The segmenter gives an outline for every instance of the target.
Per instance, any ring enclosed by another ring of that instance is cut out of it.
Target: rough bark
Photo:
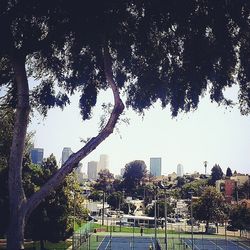
[[[15,115],[15,120],[12,143],[10,152],[9,165],[9,175],[8,179],[9,191],[9,199],[10,219],[8,231],[7,236],[7,248],[12,250],[17,249],[24,249],[23,241],[25,217],[25,208],[26,199],[23,188],[22,183],[22,163],[23,157],[24,145],[28,123],[29,113],[30,108],[29,105],[29,90],[27,77],[25,69],[25,57],[20,55],[14,55],[11,59],[15,76],[15,81],[17,85],[17,105]]]
[[[21,171],[22,161],[22,157],[29,113],[29,107],[28,84],[25,69],[25,64],[24,60],[21,69],[17,67],[19,64],[13,64],[13,68],[16,68],[16,79],[18,83],[18,103],[13,141],[13,145],[11,149],[11,154],[9,178],[10,182],[9,189],[11,195],[10,199],[11,211],[11,221],[8,233],[8,249],[23,249],[23,240],[25,223],[31,213],[40,203],[47,196],[63,182],[64,178],[78,166],[78,163],[90,153],[103,141],[112,133],[121,113],[124,111],[124,105],[119,95],[119,91],[115,83],[112,71],[112,60],[108,48],[105,48],[103,53],[105,73],[106,79],[112,90],[114,98],[114,106],[106,126],[101,130],[97,136],[92,138],[87,144],[75,153],[70,156],[69,158],[53,177],[26,201],[21,181],[22,181]]]

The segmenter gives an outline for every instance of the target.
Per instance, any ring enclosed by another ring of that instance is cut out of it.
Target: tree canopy
[[[169,104],[173,117],[182,111],[186,112],[197,108],[202,95],[208,90],[212,101],[229,105],[233,103],[223,96],[224,88],[239,84],[239,106],[242,114],[248,114],[250,110],[249,58],[250,53],[249,10],[250,4],[248,0],[235,1],[231,0],[211,0],[203,1],[199,0],[143,1],[81,1],[57,0],[53,1],[7,0],[0,3],[0,30],[3,35],[0,48],[0,86],[7,90],[5,95],[1,100],[1,107],[10,106],[16,110],[14,131],[9,160],[9,191],[11,219],[9,229],[9,236],[13,238],[8,241],[8,248],[23,249],[23,241],[14,236],[23,235],[24,221],[38,204],[54,189],[58,187],[65,177],[77,166],[78,162],[92,151],[111,134],[124,108],[122,101],[119,95],[119,90],[123,91],[126,105],[141,113],[158,100],[164,108]],[[30,111],[30,107],[35,108],[45,115],[48,109],[57,105],[63,108],[69,101],[69,95],[80,92],[79,107],[84,120],[91,117],[99,91],[110,87],[114,96],[114,107],[106,125],[97,136],[92,138],[78,151],[69,158],[61,169],[36,193],[27,200],[22,185],[22,165],[24,145]],[[32,89],[28,80],[32,76],[38,84]]]
[[[239,205],[233,208],[230,213],[230,224],[235,228],[241,230],[249,230],[250,228],[250,207],[249,209],[246,205],[242,204],[243,205]]]
[[[210,183],[213,185],[215,185],[215,183],[217,180],[221,180],[223,176],[223,172],[221,168],[218,164],[215,164],[211,170],[211,178]]]
[[[137,187],[139,186],[141,181],[145,178],[146,174],[146,165],[144,161],[138,160],[136,160],[126,164],[125,169],[123,176],[123,181],[122,181],[124,188],[125,189],[131,191],[129,192],[134,192]]]
[[[8,1],[2,2],[1,11],[0,30],[6,34],[5,38],[0,49],[1,63],[1,85],[8,85],[13,95],[15,87],[14,77],[11,63],[16,53],[28,56],[26,60],[29,75],[35,77],[41,84],[32,91],[32,102],[41,112],[46,113],[47,108],[57,105],[62,106],[68,103],[67,92],[71,94],[77,90],[81,91],[80,106],[83,119],[89,118],[91,114],[91,109],[96,103],[96,97],[100,89],[106,87],[102,55],[102,50],[105,42],[110,47],[112,56],[116,62],[113,66],[115,79],[120,87],[124,87],[126,81],[134,82],[126,87],[128,105],[141,112],[159,99],[164,107],[170,103],[173,116],[182,110],[188,111],[197,107],[200,97],[209,86],[211,99],[216,102],[230,104],[223,96],[223,89],[235,83],[240,83],[239,99],[242,113],[249,113],[249,73],[248,69],[249,57],[249,2],[244,0],[240,2],[230,1],[170,1],[166,3],[161,0],[140,2],[136,1],[107,1],[100,3],[96,1],[86,2],[84,8],[79,0],[73,4],[69,1],[51,1],[34,2],[19,0],[15,4]],[[56,83],[65,90],[56,94],[54,83]]]
[[[210,186],[206,188],[201,196],[197,201],[193,203],[193,215],[195,219],[202,221],[206,221],[206,232],[208,229],[209,223],[213,222],[217,223],[220,222],[224,222],[224,221],[227,217],[228,209],[224,201],[224,199],[221,193],[217,192],[215,188],[211,186]]]
[[[232,172],[231,168],[229,166],[226,171],[226,177],[231,177],[233,175]]]

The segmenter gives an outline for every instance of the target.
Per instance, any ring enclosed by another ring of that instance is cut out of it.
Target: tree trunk
[[[40,248],[41,250],[45,250],[45,246],[44,241],[42,238],[40,241]]]
[[[9,165],[9,183],[10,205],[10,222],[7,237],[7,248],[11,250],[18,250],[24,248],[24,230],[25,224],[31,213],[40,203],[45,198],[62,183],[66,176],[73,171],[73,169],[77,167],[79,162],[89,154],[112,133],[121,113],[124,111],[124,105],[119,94],[119,90],[114,81],[112,69],[112,61],[107,46],[104,50],[104,66],[106,79],[112,90],[114,99],[114,106],[106,126],[101,130],[97,136],[92,138],[88,143],[77,152],[71,155],[61,168],[53,175],[50,180],[41,187],[39,191],[33,194],[27,201],[22,186],[22,164],[24,145],[28,122],[29,112],[29,94],[28,83],[25,68],[25,62],[24,58],[12,58],[14,72],[17,85],[17,94],[18,104],[17,106],[13,137]]]
[[[205,230],[206,233],[208,233],[209,223],[209,221],[206,221]]]
[[[15,121],[12,142],[10,153],[9,164],[9,175],[8,179],[9,197],[10,220],[7,235],[7,248],[13,250],[18,250],[24,248],[24,236],[25,214],[25,208],[26,199],[23,188],[22,183],[22,163],[23,157],[24,145],[28,123],[29,113],[29,91],[27,77],[25,67],[25,57],[18,55],[14,55],[11,59],[15,76],[15,82],[17,89],[17,103],[15,115]]]

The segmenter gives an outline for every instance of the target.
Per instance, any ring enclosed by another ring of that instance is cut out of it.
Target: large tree
[[[123,176],[123,179],[122,184],[125,190],[126,190],[132,194],[136,191],[135,190],[141,183],[145,177],[147,172],[145,162],[140,160],[136,160],[126,164],[125,169]]]
[[[223,177],[223,172],[220,166],[218,165],[220,164],[215,164],[211,170],[211,180],[210,178],[209,182],[211,185],[215,185],[215,183],[217,180],[221,180]]]
[[[193,204],[193,215],[195,219],[206,222],[206,231],[208,230],[209,224],[210,223],[216,223],[223,222],[227,218],[228,208],[221,193],[217,192],[215,188],[211,186],[208,186],[204,191],[200,198],[195,202]]]
[[[229,166],[226,171],[226,177],[231,177],[233,175],[232,172],[231,168]]]
[[[238,229],[241,230],[250,230],[250,208],[248,208],[246,204],[243,203],[243,204],[237,206],[233,208],[230,212],[230,223],[233,227]]]
[[[124,91],[127,105],[140,112],[148,108],[159,99],[164,108],[169,104],[173,115],[177,115],[182,110],[186,112],[197,108],[200,98],[209,87],[211,100],[219,103],[232,104],[223,97],[223,89],[235,83],[240,85],[239,100],[242,113],[247,114],[250,110],[249,60],[250,56],[249,21],[249,0],[240,1],[224,0],[220,1],[174,0],[166,2],[162,0],[150,1],[82,1],[54,0],[56,1],[6,0],[0,4],[0,30],[3,35],[0,48],[0,85],[8,87],[5,101],[15,109],[15,125],[9,161],[9,182],[10,216],[8,243],[8,249],[23,249],[23,234],[25,223],[32,211],[49,193],[60,185],[67,174],[71,172],[85,156],[91,152],[112,133],[124,106],[119,96],[119,88]],[[58,105],[62,107],[68,102],[68,95],[81,91],[80,103],[81,113],[84,119],[90,118],[99,91],[108,87],[112,89],[114,97],[114,107],[107,122],[98,135],[89,140],[79,151],[72,155],[49,181],[27,200],[22,185],[22,162],[25,137],[31,108],[35,107],[45,115],[48,108]],[[30,92],[28,79],[29,75],[37,80],[38,86]],[[60,87],[60,92],[56,94],[55,85]]]

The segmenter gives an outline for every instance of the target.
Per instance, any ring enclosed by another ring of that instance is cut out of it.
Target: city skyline
[[[250,133],[249,129],[250,117],[241,115],[237,107],[227,109],[223,106],[219,106],[209,101],[206,95],[201,101],[198,110],[185,114],[180,114],[177,118],[171,119],[169,108],[162,110],[159,104],[145,112],[144,116],[140,116],[131,110],[126,111],[125,117],[130,119],[129,124],[124,123],[118,124],[119,134],[115,131],[87,157],[82,161],[85,171],[88,161],[97,160],[101,154],[105,154],[109,155],[110,161],[110,171],[116,174],[120,174],[120,169],[133,160],[144,160],[149,170],[149,161],[150,157],[158,156],[162,158],[162,174],[175,172],[177,164],[180,163],[185,167],[185,172],[191,172],[198,171],[204,173],[204,161],[208,161],[207,168],[208,175],[215,163],[219,164],[224,172],[228,166],[234,171],[245,173],[249,173],[250,159],[249,155],[250,143]],[[36,146],[44,148],[44,154],[46,158],[52,153],[56,156],[58,163],[60,159],[61,151],[65,146],[70,147],[74,153],[84,145],[83,141],[98,134],[100,121],[100,117],[103,113],[101,104],[110,102],[111,94],[108,90],[107,92],[101,92],[96,106],[93,110],[93,119],[86,121],[82,121],[80,115],[78,107],[78,94],[71,98],[71,105],[67,107],[62,111],[57,108],[49,110],[47,117],[43,119],[39,115],[35,114],[29,127],[29,131],[36,131],[34,142]],[[228,97],[235,101],[238,89],[234,87],[226,93]]]

